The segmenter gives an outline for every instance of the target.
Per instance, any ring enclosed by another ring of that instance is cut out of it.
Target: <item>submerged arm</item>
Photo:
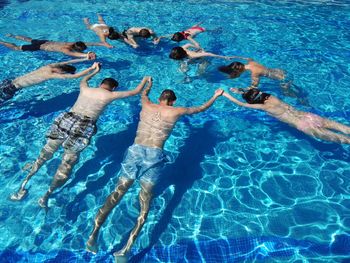
[[[231,101],[240,106],[249,108],[258,109],[263,109],[262,105],[260,104],[252,104],[244,103],[240,101],[226,92],[225,93],[224,91],[223,96],[227,98]]]
[[[202,49],[199,43],[193,39],[193,38],[189,36],[188,38],[187,36],[187,40],[191,42],[195,48],[196,47],[198,49]]]
[[[144,90],[143,91],[141,96],[141,100],[142,104],[147,104],[152,102],[149,99],[148,95],[150,91],[153,84],[152,79],[153,78],[149,78],[148,83],[148,84]]]
[[[95,69],[93,72],[87,75],[81,80],[80,85],[80,89],[84,89],[89,88],[88,81],[95,75],[100,71],[100,63],[96,63],[98,62],[94,63],[92,67],[96,68]]]
[[[66,61],[55,63],[50,64],[50,66],[56,66],[69,64],[73,64],[85,61],[89,60],[88,59],[86,56],[85,58],[71,59],[73,60]]]
[[[73,79],[81,77],[87,74],[92,70],[96,68],[95,67],[93,64],[91,67],[87,68],[86,69],[74,74],[56,74],[55,76],[56,78],[67,79]]]
[[[196,107],[184,108],[180,108],[180,113],[181,115],[186,114],[190,115],[193,114],[199,113],[204,111],[208,109],[215,101],[218,97],[222,95],[224,91],[221,89],[217,89],[219,90],[216,90],[213,96],[206,102],[200,106]]]

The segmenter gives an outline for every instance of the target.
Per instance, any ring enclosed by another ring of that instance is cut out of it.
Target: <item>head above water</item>
[[[242,98],[249,104],[264,104],[264,102],[272,95],[270,94],[261,92],[259,89],[255,88],[251,88],[244,92],[243,91]]]
[[[119,83],[115,79],[111,78],[106,78],[101,82],[100,87],[104,88],[110,91],[111,91],[116,88],[118,87]]]
[[[171,58],[177,60],[181,60],[188,57],[188,55],[186,51],[181,47],[174,47],[171,51],[170,55],[168,56]]]
[[[76,71],[76,67],[75,67],[71,65],[64,64],[62,65],[58,65],[53,67],[57,69],[61,72],[60,73],[66,74],[64,73],[74,74]]]
[[[177,98],[174,91],[169,89],[164,89],[166,90],[163,90],[159,98],[159,102],[165,102],[168,106],[172,106],[176,100]]]
[[[222,66],[218,68],[218,70],[224,73],[229,74],[230,78],[236,78],[240,76],[245,70],[245,66],[243,63],[239,62],[233,62],[227,66]]]
[[[184,35],[180,32],[175,32],[177,33],[174,33],[171,39],[172,40],[176,42],[179,42],[185,39]]]
[[[115,31],[113,27],[109,27],[109,33],[107,37],[112,40],[117,40],[121,38],[121,35],[117,32]]]
[[[144,28],[139,31],[139,35],[144,38],[149,38],[151,35],[151,33],[148,29]]]
[[[72,46],[72,50],[76,51],[77,52],[81,52],[87,49],[87,47],[84,42],[78,41],[79,42],[75,42]]]

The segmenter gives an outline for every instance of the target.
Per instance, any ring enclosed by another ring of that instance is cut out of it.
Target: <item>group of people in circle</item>
[[[86,250],[96,253],[98,249],[97,241],[100,229],[110,213],[137,179],[142,187],[139,194],[140,212],[136,224],[123,248],[113,254],[119,258],[126,258],[132,246],[147,218],[154,189],[168,160],[163,148],[175,125],[181,116],[196,114],[206,110],[222,95],[237,105],[264,111],[275,118],[313,137],[337,143],[350,143],[350,127],[329,119],[324,118],[312,113],[300,111],[269,93],[261,91],[258,87],[262,76],[282,81],[287,79],[287,75],[283,70],[266,67],[250,58],[235,56],[225,56],[206,52],[194,38],[207,30],[199,23],[186,30],[158,37],[153,30],[143,27],[133,27],[120,32],[107,25],[102,16],[98,14],[98,23],[91,25],[88,18],[83,19],[87,29],[91,30],[99,37],[100,41],[91,43],[83,42],[56,42],[9,34],[6,36],[30,43],[20,46],[0,40],[0,44],[16,51],[40,51],[59,52],[76,58],[68,61],[49,64],[17,78],[3,80],[0,85],[0,105],[11,99],[21,89],[38,84],[50,79],[60,78],[61,79],[81,78],[79,97],[70,110],[62,113],[55,119],[46,136],[47,140],[36,160],[25,165],[23,170],[28,172],[17,191],[9,197],[14,201],[20,201],[28,195],[27,184],[42,166],[53,157],[54,153],[62,146],[64,150],[62,161],[57,170],[47,191],[39,200],[39,205],[47,211],[49,198],[53,192],[68,181],[72,170],[79,159],[79,155],[89,144],[92,137],[97,131],[96,122],[107,105],[116,100],[141,94],[142,109],[134,142],[127,150],[119,173],[117,185],[101,207],[95,217],[93,228],[86,244]],[[177,97],[174,91],[170,89],[163,90],[157,102],[152,102],[148,96],[153,84],[151,76],[145,76],[134,89],[126,91],[117,91],[118,81],[112,78],[104,78],[98,87],[90,87],[88,81],[100,71],[102,65],[96,61],[89,67],[77,73],[73,63],[96,59],[96,54],[92,52],[84,53],[88,46],[103,46],[109,48],[114,47],[106,40],[117,40],[137,49],[141,43],[137,38],[153,38],[153,43],[157,44],[165,39],[170,39],[177,42],[186,41],[191,42],[179,47],[174,47],[171,51],[169,57],[176,60],[190,60],[194,62],[205,57],[215,57],[229,60],[238,59],[217,69],[231,78],[237,78],[246,71],[251,74],[251,85],[246,88],[230,88],[231,93],[220,88],[214,91],[213,95],[202,105],[190,107],[174,107]],[[233,94],[240,94],[243,101],[236,98]]]

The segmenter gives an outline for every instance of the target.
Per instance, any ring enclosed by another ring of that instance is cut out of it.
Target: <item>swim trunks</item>
[[[4,80],[0,83],[0,103],[1,103],[12,98],[16,92],[17,90],[17,89],[13,83],[12,80],[8,79]]]
[[[81,116],[73,112],[64,112],[57,117],[51,127],[47,135],[48,138],[56,140],[63,140],[62,145],[64,149],[76,152],[80,152],[87,147],[90,141],[91,137],[95,134],[97,130],[96,125],[96,121],[89,117],[85,116]]]
[[[120,176],[125,178],[134,180],[138,178],[142,181],[153,184],[156,184],[159,179],[160,173],[165,164],[170,161],[162,149],[153,147],[149,147],[137,144],[133,144],[133,145],[129,147],[127,151],[124,159],[121,165],[121,172]]]
[[[21,48],[22,51],[36,51],[40,50],[41,45],[49,41],[47,40],[40,40],[34,39],[32,40],[30,45],[22,45]]]

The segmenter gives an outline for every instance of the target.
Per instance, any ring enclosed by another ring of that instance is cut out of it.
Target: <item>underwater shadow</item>
[[[202,178],[203,174],[200,164],[206,155],[212,154],[215,145],[221,141],[216,135],[210,132],[213,125],[214,121],[207,121],[202,128],[191,128],[190,136],[186,139],[185,144],[181,149],[180,153],[174,164],[168,165],[163,171],[164,176],[156,188],[155,196],[159,195],[167,188],[171,185],[174,185],[174,192],[164,211],[162,216],[154,228],[151,235],[149,245],[144,249],[130,259],[130,262],[139,262],[152,248],[158,241],[162,234],[166,229],[172,218],[173,212],[180,203],[184,194],[193,186],[194,182]]]
[[[76,100],[79,94],[79,90],[68,93],[63,93],[47,100],[34,100],[23,102],[15,102],[12,107],[1,112],[2,116],[6,117],[0,121],[0,123],[6,123],[21,119],[26,119],[30,117],[41,117],[53,113],[61,111],[67,108],[72,106]],[[19,110],[23,110],[25,113],[20,116],[16,116],[16,112]],[[11,118],[11,114],[12,110],[14,114],[13,118]]]

